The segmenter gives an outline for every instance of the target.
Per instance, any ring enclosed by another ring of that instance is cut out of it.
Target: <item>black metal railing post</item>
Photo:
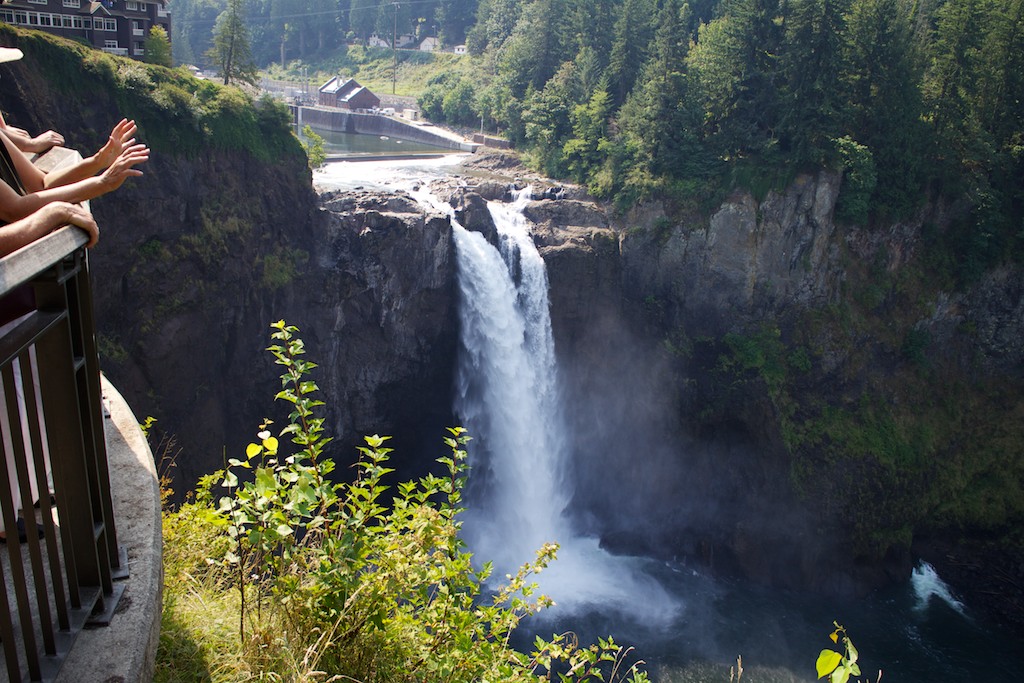
[[[0,337],[0,421],[4,430],[0,445],[0,514],[6,534],[6,553],[0,553],[0,593],[6,604],[0,607],[0,629],[7,675],[10,681],[33,680],[49,680],[55,676],[74,639],[86,622],[108,624],[125,587],[114,580],[126,575],[114,521],[104,429],[104,419],[84,232],[68,227],[58,231],[0,260],[0,304],[30,287],[35,302],[28,312],[5,326]],[[48,506],[51,479],[57,515]],[[25,541],[18,540],[18,516],[25,532]],[[35,497],[41,501],[38,513],[33,506]]]

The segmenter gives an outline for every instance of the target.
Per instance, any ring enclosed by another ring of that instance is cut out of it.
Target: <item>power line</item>
[[[273,16],[246,17],[246,23],[259,23],[269,21],[277,21],[283,19],[290,19],[323,16],[341,16],[345,14],[351,14],[352,11],[379,9],[390,7],[393,3],[389,0],[378,0],[378,4],[355,8],[326,10],[322,11],[286,14]],[[214,24],[217,18],[209,19],[175,20],[175,25]],[[409,0],[398,3],[405,6],[426,5],[430,4],[437,5],[440,0]]]

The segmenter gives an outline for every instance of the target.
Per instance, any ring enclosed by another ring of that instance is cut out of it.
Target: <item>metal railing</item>
[[[10,309],[26,295],[30,304],[25,312],[0,328],[0,422],[3,429],[0,450],[6,466],[0,466],[0,513],[7,540],[0,547],[0,594],[6,602],[0,609],[0,635],[4,656],[1,663],[10,681],[44,681],[55,677],[78,632],[87,625],[108,625],[125,587],[117,579],[127,577],[127,559],[118,545],[111,498],[96,347],[85,232],[66,226],[0,260],[0,309]],[[19,515],[25,540],[18,539]]]

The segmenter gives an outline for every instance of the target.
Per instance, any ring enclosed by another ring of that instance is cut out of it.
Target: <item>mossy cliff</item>
[[[416,452],[423,422],[449,424],[450,363],[454,345],[450,291],[454,266],[448,259],[449,228],[444,220],[426,225],[419,209],[406,221],[384,207],[363,206],[354,218],[343,206],[332,212],[321,207],[286,107],[173,70],[108,55],[49,35],[0,26],[0,43],[22,48],[25,59],[5,66],[0,102],[11,123],[35,131],[53,127],[66,136],[68,146],[89,154],[100,146],[119,117],[133,118],[153,152],[142,177],[129,179],[118,191],[91,202],[101,230],[100,244],[90,252],[102,367],[141,418],[151,414],[177,443],[176,495],[191,489],[198,477],[222,466],[225,458],[242,451],[262,417],[272,415],[277,373],[264,350],[270,323],[282,318],[297,326],[323,366],[316,380],[333,397],[328,418],[338,454],[348,454],[365,433],[394,433],[406,452]],[[421,246],[434,241],[427,264],[418,252],[401,248],[413,230]],[[442,432],[433,430],[422,438],[437,446]],[[427,301],[439,291],[440,304]]]
[[[1019,531],[1024,512],[1024,272],[1005,266],[966,280],[946,239],[967,216],[966,206],[927,205],[911,220],[897,224],[845,225],[833,219],[840,179],[831,171],[799,176],[785,188],[760,198],[738,190],[709,215],[650,204],[603,223],[590,217],[594,208],[574,212],[551,202],[536,202],[529,211],[551,271],[554,319],[571,387],[570,405],[591,407],[576,411],[580,435],[578,499],[614,542],[700,557],[709,565],[776,584],[853,592],[908,575],[912,562],[925,557],[961,589],[1021,628],[1024,555]],[[616,482],[615,505],[609,505],[607,480]],[[662,520],[659,525],[636,525],[642,516]],[[638,439],[638,425],[653,434]]]

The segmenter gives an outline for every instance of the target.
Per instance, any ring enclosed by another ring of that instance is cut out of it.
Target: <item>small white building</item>
[[[381,36],[375,33],[367,40],[370,47],[380,47],[391,48],[391,36]],[[396,37],[396,48],[405,48],[415,43],[416,39],[412,34],[403,34]]]
[[[424,38],[419,47],[421,51],[433,52],[439,48],[439,39],[434,36],[429,36]]]
[[[454,47],[454,54],[467,54],[467,47],[465,44],[461,44]]]

